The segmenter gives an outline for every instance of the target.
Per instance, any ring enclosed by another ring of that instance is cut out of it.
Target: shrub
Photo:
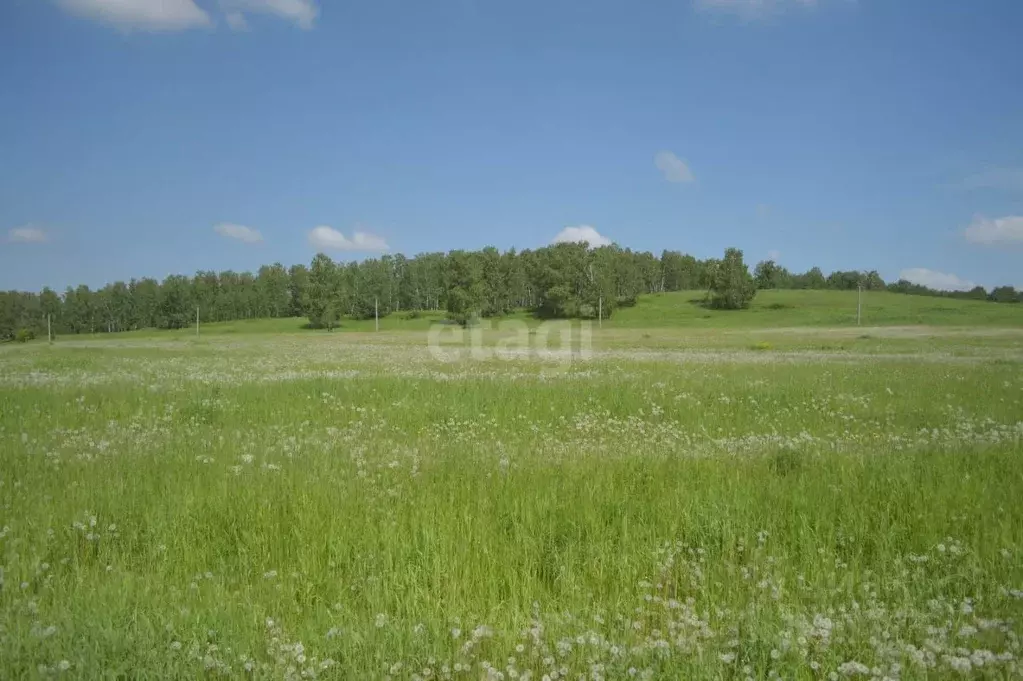
[[[15,340],[20,343],[24,343],[30,340],[35,340],[35,334],[34,330],[27,328],[21,328],[17,330],[15,336]]]

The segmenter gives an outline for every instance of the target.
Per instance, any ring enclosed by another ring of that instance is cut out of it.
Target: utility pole
[[[375,311],[374,309],[375,315],[375,330],[379,332],[379,323],[378,302],[378,298],[375,298]]]
[[[859,283],[858,286],[857,311],[857,326],[859,326],[861,322],[862,296],[863,288],[862,283]]]
[[[200,311],[199,306],[197,306],[196,311],[196,338],[200,337],[199,336],[199,323],[200,325],[199,317]]]

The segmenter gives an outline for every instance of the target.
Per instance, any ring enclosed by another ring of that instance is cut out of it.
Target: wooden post
[[[602,328],[602,296],[600,296],[598,303],[598,328]]]
[[[196,311],[196,338],[200,337],[199,336],[199,326],[200,322],[199,319],[200,311],[199,306],[197,306]]]
[[[51,315],[47,313],[47,324],[48,342],[52,344],[51,320]]]
[[[862,284],[859,284],[858,287],[857,313],[857,325],[859,326],[861,322],[862,293]]]
[[[375,330],[379,332],[379,323],[378,304],[378,300],[379,299],[375,298]]]

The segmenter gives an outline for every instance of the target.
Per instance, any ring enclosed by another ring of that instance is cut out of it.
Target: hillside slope
[[[856,324],[857,291],[801,290],[767,290],[758,292],[749,310],[731,311],[707,309],[702,304],[704,291],[689,291],[642,296],[634,307],[617,310],[611,322],[615,328],[685,327],[690,328],[757,328],[815,326],[848,326]],[[871,291],[863,293],[861,321],[863,326],[917,325],[1023,327],[1023,305],[1006,304]]]
[[[603,321],[603,329],[749,329],[765,329],[795,327],[852,327],[856,325],[857,292],[817,290],[768,290],[759,292],[749,309],[734,311],[708,309],[702,305],[704,291],[685,291],[641,296],[635,306],[616,310],[612,319]],[[994,303],[879,292],[864,292],[861,324],[865,327],[892,326],[935,326],[1023,328],[1023,305]],[[305,318],[270,318],[202,324],[201,335],[303,333],[328,333],[321,330],[309,330]],[[399,312],[380,319],[380,331],[427,331],[432,324],[446,321],[443,311],[428,311],[413,318],[406,312]],[[103,338],[124,337],[186,338],[195,336],[194,327],[175,330],[147,329],[122,333],[96,335]],[[343,319],[335,333],[374,330],[374,320]],[[522,320],[532,325],[541,323],[523,311],[509,317]],[[496,324],[501,320],[491,319],[489,323]]]

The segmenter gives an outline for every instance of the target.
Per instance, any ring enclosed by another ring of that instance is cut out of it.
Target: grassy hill
[[[659,294],[640,297],[636,307],[617,310],[611,323],[618,328],[686,327],[695,328],[756,328],[818,326],[851,326],[856,324],[857,291],[799,290],[766,290],[758,293],[749,309],[738,311],[714,310],[703,307],[704,292],[695,291]],[[964,326],[1023,326],[1023,305],[1006,304],[879,292],[863,292],[862,326],[919,325]]]
[[[678,329],[682,330],[743,329],[762,329],[796,327],[853,327],[856,323],[857,292],[810,290],[771,290],[759,292],[749,310],[732,311],[707,309],[702,304],[704,293],[698,290],[641,296],[635,307],[617,309],[612,319],[604,321],[604,329]],[[896,326],[1023,327],[1023,305],[1005,304],[878,292],[864,292],[861,324],[865,327]],[[306,320],[301,318],[247,320],[202,324],[202,335],[299,333],[326,333],[305,329]],[[380,320],[380,331],[426,331],[432,324],[444,321],[444,313],[435,310],[411,319],[407,312],[395,313]],[[112,335],[139,337],[192,337],[194,328],[170,331],[151,329]],[[374,330],[374,320],[344,320],[336,332],[369,331]],[[533,324],[539,322],[523,311],[509,317]],[[110,337],[109,333],[96,337]]]

